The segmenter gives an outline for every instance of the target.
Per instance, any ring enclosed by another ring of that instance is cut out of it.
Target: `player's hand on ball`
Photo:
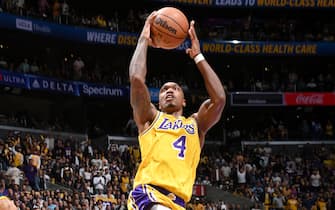
[[[156,45],[151,38],[150,33],[150,29],[157,14],[156,10],[155,12],[154,10],[147,18],[145,22],[144,26],[139,39],[144,39],[148,40],[148,45],[153,47],[157,47]]]
[[[201,53],[200,48],[200,44],[196,33],[195,30],[194,26],[195,22],[193,19],[190,23],[190,27],[188,31],[189,36],[191,41],[191,48],[186,49],[186,53],[189,55],[191,59],[194,59],[195,56]]]

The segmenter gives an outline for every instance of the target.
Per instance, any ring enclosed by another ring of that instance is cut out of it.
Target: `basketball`
[[[189,24],[188,20],[184,13],[180,10],[176,8],[172,7],[163,7],[157,11],[157,15],[151,27],[151,37],[154,43],[159,47],[165,49],[172,49],[176,48],[182,44],[186,38],[188,34]]]

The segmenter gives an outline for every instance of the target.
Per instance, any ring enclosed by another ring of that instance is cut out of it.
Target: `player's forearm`
[[[203,77],[206,89],[210,97],[211,101],[211,103],[218,103],[225,104],[226,97],[223,86],[219,78],[212,68],[211,67],[205,59],[197,64],[197,66],[199,70]]]
[[[148,45],[148,40],[140,37],[134,53],[130,63],[129,70],[129,75],[131,84],[133,80],[141,80],[144,84],[147,71],[146,60]]]

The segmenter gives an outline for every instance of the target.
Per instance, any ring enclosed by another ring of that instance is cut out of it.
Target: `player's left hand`
[[[195,22],[193,19],[190,23],[190,27],[188,31],[189,36],[191,40],[191,48],[186,49],[186,53],[190,56],[191,59],[194,59],[195,56],[201,53],[200,47],[200,43],[198,39],[197,34],[196,34],[194,26]]]

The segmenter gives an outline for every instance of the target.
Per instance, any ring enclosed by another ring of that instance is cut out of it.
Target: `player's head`
[[[164,112],[169,113],[180,111],[186,106],[186,101],[185,101],[183,89],[177,83],[173,82],[166,82],[161,88],[159,94],[159,109]]]

